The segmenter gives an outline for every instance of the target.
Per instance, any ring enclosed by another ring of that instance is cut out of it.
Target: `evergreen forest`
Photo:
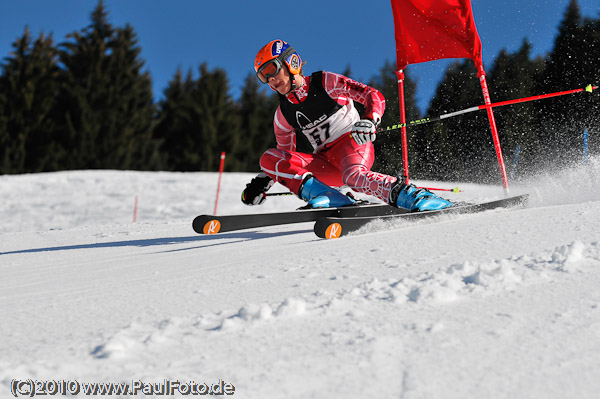
[[[273,114],[278,104],[277,95],[261,86],[253,74],[249,73],[239,99],[231,98],[227,74],[220,68],[209,70],[205,63],[195,71],[175,71],[161,101],[155,102],[150,75],[145,69],[137,36],[132,26],[115,27],[110,24],[108,14],[101,0],[92,12],[89,26],[67,36],[65,42],[55,43],[51,35],[32,36],[28,28],[13,44],[13,51],[0,62],[0,175],[82,169],[109,169],[187,171],[217,171],[221,151],[227,152],[226,171],[259,172],[258,160],[266,149],[275,145],[273,130]],[[589,154],[600,153],[600,97],[597,89],[593,94],[583,93],[495,108],[494,112],[507,168],[519,152],[518,176],[525,176],[538,170],[551,170],[582,159],[584,130],[589,135]],[[525,39],[515,53],[503,51],[495,57],[492,65],[485,65],[492,101],[496,102],[600,84],[600,18],[582,18],[577,1],[572,0],[564,12],[551,52],[543,56],[532,57],[530,43]],[[436,122],[410,127],[408,133],[411,178],[491,183],[499,183],[498,167],[486,112],[480,111]],[[417,83],[410,76],[410,66],[406,69],[405,96],[408,121],[439,115],[482,104],[483,98],[473,61],[466,59],[452,63],[447,69],[427,109],[421,114],[416,104]],[[388,101],[382,127],[400,122],[395,65],[387,60],[368,84],[380,90]],[[394,174],[402,171],[401,133],[397,131],[379,134],[375,143],[378,158],[373,170]]]

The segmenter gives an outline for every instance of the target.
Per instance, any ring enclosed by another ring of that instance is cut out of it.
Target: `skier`
[[[276,180],[308,203],[306,207],[313,208],[342,207],[354,204],[355,200],[333,188],[346,185],[354,191],[374,196],[393,206],[406,208],[412,211],[436,210],[448,207],[453,203],[424,189],[419,189],[411,184],[405,184],[403,177],[394,177],[369,170],[374,162],[374,148],[372,143],[376,137],[376,131],[385,109],[385,99],[378,90],[339,74],[323,71],[315,72],[310,77],[303,74],[303,62],[297,52],[285,41],[277,39],[262,47],[256,56],[254,66],[258,79],[278,93],[280,103],[274,117],[274,129],[278,148],[268,149],[260,159],[261,173],[249,182],[241,196],[242,202],[248,205],[262,204],[266,199],[266,193]],[[304,134],[315,150],[312,154],[296,152],[296,136],[297,132]],[[354,100],[365,106],[365,113],[361,117],[354,105]]]

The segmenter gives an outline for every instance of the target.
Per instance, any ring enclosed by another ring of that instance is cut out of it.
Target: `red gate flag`
[[[398,78],[401,123],[405,124],[406,120],[405,116],[404,91],[403,85],[404,75],[403,71],[407,65],[447,58],[471,58],[475,64],[480,82],[485,104],[490,105],[491,101],[483,67],[481,49],[481,42],[475,24],[470,0],[391,0],[395,30],[397,65],[396,73]],[[494,116],[491,107],[487,107],[487,112],[505,193],[508,194],[508,182]],[[402,133],[403,163],[405,180],[408,181],[408,171],[407,138],[406,127],[402,127]]]
[[[397,61],[398,69],[405,69],[406,65],[448,58],[471,58],[475,63],[479,72],[482,66],[481,43],[475,24],[470,0],[391,0],[394,19]]]

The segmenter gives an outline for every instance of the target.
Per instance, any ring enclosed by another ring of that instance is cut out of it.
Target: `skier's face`
[[[283,95],[285,95],[291,91],[291,76],[286,66],[280,68],[279,72],[275,75],[268,78],[268,83],[271,88],[276,91]]]

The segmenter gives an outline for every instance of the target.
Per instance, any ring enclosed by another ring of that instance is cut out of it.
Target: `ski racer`
[[[249,182],[241,196],[242,202],[248,205],[262,204],[266,199],[266,193],[276,180],[308,203],[307,208],[341,207],[354,204],[355,200],[333,188],[345,185],[355,191],[376,197],[393,206],[406,208],[412,211],[436,210],[448,207],[453,203],[424,189],[420,189],[411,184],[405,184],[403,177],[394,177],[369,170],[375,161],[373,142],[385,108],[385,99],[379,91],[362,83],[333,72],[319,71],[307,77],[303,73],[303,62],[298,53],[285,41],[277,39],[262,47],[256,56],[254,66],[258,79],[278,93],[279,104],[274,117],[274,126],[277,148],[268,149],[260,159],[261,173]],[[304,134],[314,149],[312,154],[296,152],[296,134]],[[360,116],[354,105],[355,101],[365,106],[365,113]]]

